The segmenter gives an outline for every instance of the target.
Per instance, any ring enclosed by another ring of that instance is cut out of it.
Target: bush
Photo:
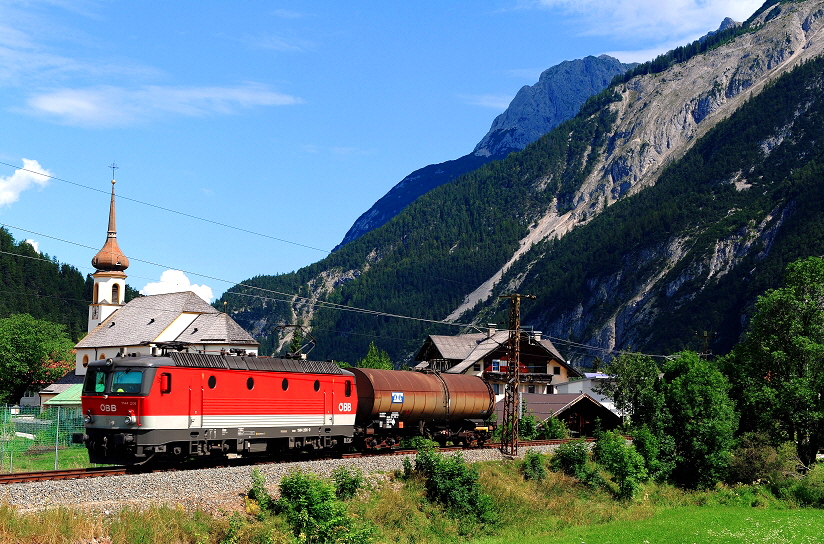
[[[564,421],[554,417],[551,417],[542,423],[539,436],[544,439],[564,439],[569,437],[569,431]]]
[[[477,470],[464,462],[462,455],[458,453],[448,456],[429,451],[418,452],[416,458],[415,471],[424,476],[426,493],[429,500],[443,504],[453,517],[459,517],[467,515],[473,516],[482,523],[491,523],[495,520],[491,498],[483,493],[480,487]]]
[[[414,449],[420,451],[435,451],[439,445],[434,441],[421,436],[415,436],[410,438],[403,438],[401,441],[401,447],[405,449]]]
[[[597,462],[603,466],[612,476],[618,487],[617,496],[622,499],[632,499],[642,482],[648,479],[644,459],[632,445],[628,444],[625,438],[619,434],[611,431],[603,432],[596,444],[594,453]]]
[[[633,434],[633,445],[644,460],[646,469],[650,478],[660,483],[667,481],[675,466],[674,455],[674,440],[668,436],[658,436],[653,433],[646,424],[639,429],[635,430]]]
[[[544,455],[534,450],[530,449],[526,452],[523,463],[521,465],[521,470],[526,480],[533,480],[542,481],[546,476],[546,471],[544,463]]]
[[[587,465],[589,461],[589,448],[583,439],[578,439],[560,445],[555,449],[554,454],[550,461],[550,465],[553,470],[561,471],[570,476],[575,477],[583,481],[587,479]]]
[[[357,468],[352,469],[342,466],[333,471],[332,478],[335,484],[335,491],[338,499],[347,500],[353,498],[364,483],[363,475],[361,470]]]
[[[258,470],[253,473],[253,486],[249,493],[250,498],[257,500],[261,506],[261,516],[265,513],[264,503],[268,504],[268,508],[275,513],[283,514],[290,526],[295,537],[306,543],[341,542],[356,543],[371,542],[375,529],[371,524],[357,523],[348,515],[345,505],[336,499],[335,489],[332,483],[315,475],[296,470],[283,477],[279,485],[280,499],[273,502],[265,488],[265,480]]]
[[[269,493],[265,487],[265,477],[256,467],[252,473],[253,484],[248,494],[248,498],[255,500],[259,506],[259,517],[262,517],[264,513],[272,510],[274,506],[274,502]]]
[[[806,475],[795,483],[791,488],[792,495],[801,505],[817,507],[819,508],[824,507],[824,464],[816,464],[808,471]]]
[[[767,483],[780,486],[786,481],[798,476],[800,467],[794,443],[788,442],[776,448],[772,446],[766,433],[745,433],[740,439],[738,445],[733,451],[729,469],[729,478],[731,482],[752,483]]]

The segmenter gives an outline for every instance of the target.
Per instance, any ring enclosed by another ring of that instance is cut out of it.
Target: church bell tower
[[[112,179],[112,187],[107,237],[102,249],[94,256],[91,262],[96,271],[92,276],[94,280],[92,303],[89,308],[88,331],[92,330],[116,310],[123,306],[125,297],[126,279],[125,269],[129,267],[129,260],[122,252],[118,245],[116,237],[115,186],[116,180]],[[117,167],[113,163],[112,167],[113,171]]]

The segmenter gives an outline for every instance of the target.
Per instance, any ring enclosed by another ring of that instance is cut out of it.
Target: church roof
[[[182,341],[188,343],[218,343],[259,345],[256,341],[233,320],[227,315],[219,312],[194,293],[188,290],[184,292],[146,296],[133,299],[109,316],[77,344],[76,348],[135,346],[156,341],[163,335],[162,341]],[[174,333],[176,329],[171,325],[182,322],[178,319],[186,314],[190,320],[178,335]]]

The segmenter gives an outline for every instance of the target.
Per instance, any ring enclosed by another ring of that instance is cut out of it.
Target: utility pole
[[[710,338],[715,339],[717,336],[717,332],[710,333],[707,331],[703,331],[703,335],[697,331],[694,334],[702,339],[702,350],[700,356],[703,360],[708,360],[712,354],[711,350],[709,346]]]
[[[522,298],[535,299],[534,295],[511,294],[498,297],[510,299],[509,340],[509,354],[507,366],[507,380],[505,386],[504,411],[501,444],[501,452],[506,455],[517,455],[518,451],[519,421],[519,409],[520,359],[520,302]]]

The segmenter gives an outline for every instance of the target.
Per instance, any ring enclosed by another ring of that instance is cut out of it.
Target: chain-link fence
[[[84,429],[82,417],[78,409],[60,406],[43,410],[38,406],[0,406],[0,473],[22,472],[90,466],[85,447],[71,444],[72,433],[82,433]]]

